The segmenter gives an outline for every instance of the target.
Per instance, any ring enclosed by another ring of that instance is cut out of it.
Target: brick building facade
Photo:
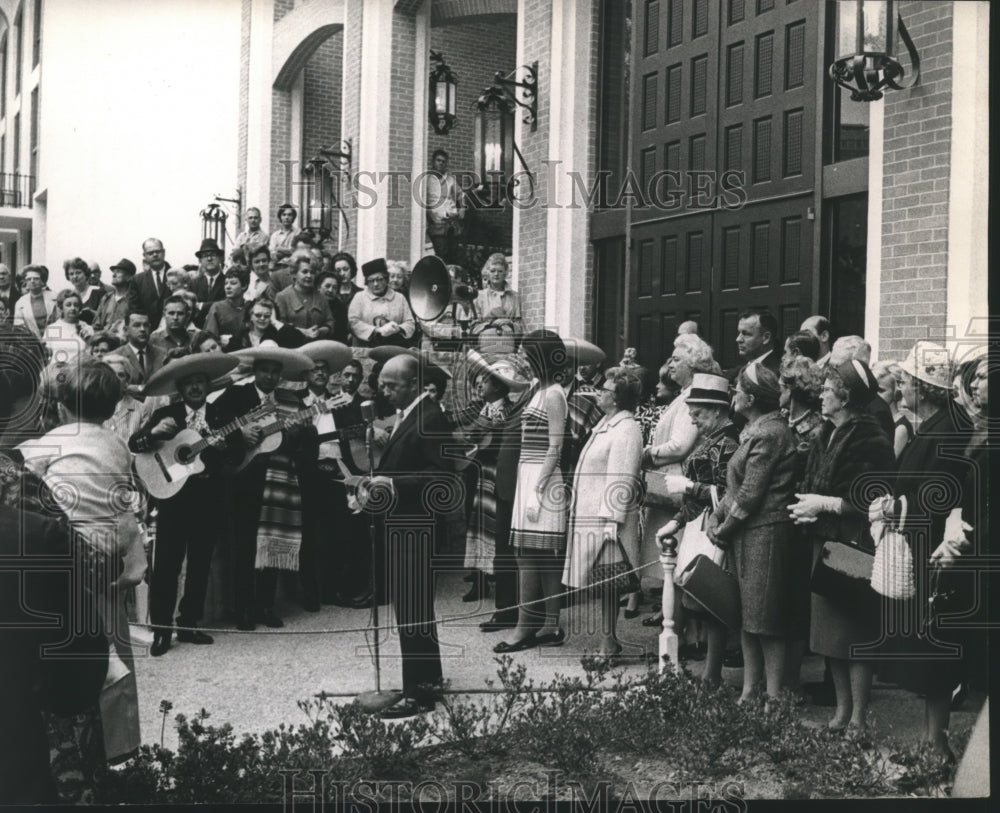
[[[900,357],[915,338],[963,334],[986,307],[974,290],[985,283],[985,180],[955,186],[955,174],[974,155],[985,161],[986,93],[977,93],[988,54],[986,3],[908,2],[897,4],[923,62],[919,84],[868,105],[847,101],[826,75],[841,27],[836,4],[734,0],[562,0],[244,0],[240,169],[248,203],[259,203],[271,225],[289,180],[284,174],[326,143],[351,141],[353,173],[363,173],[374,194],[345,197],[340,242],[362,262],[377,255],[414,262],[428,252],[423,211],[406,190],[396,195],[381,175],[419,177],[437,147],[447,148],[456,171],[471,167],[473,100],[498,72],[538,62],[538,116],[533,129],[517,118],[514,137],[535,182],[518,186],[519,199],[505,211],[481,213],[488,234],[508,245],[528,324],[596,340],[614,357],[627,345],[638,345],[649,365],[661,362],[679,320],[695,317],[724,362],[730,360],[736,315],[746,305],[773,307],[787,334],[809,313],[827,312],[843,332],[862,332],[884,356]],[[720,171],[732,165],[746,173],[747,195],[742,207],[639,211],[617,193],[629,170],[640,180],[661,169]],[[426,114],[430,50],[440,51],[459,79],[458,125],[446,136],[435,135]],[[603,172],[610,173],[610,201],[579,202]],[[955,141],[956,132],[971,134],[972,152]],[[972,91],[966,67],[960,82],[956,65],[973,63]]]

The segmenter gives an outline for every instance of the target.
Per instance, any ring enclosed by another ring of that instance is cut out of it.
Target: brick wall
[[[952,3],[905,2],[899,8],[921,59],[920,83],[907,91],[886,91],[885,103],[882,236],[882,269],[879,337],[880,355],[887,358],[903,358],[917,338],[940,338],[945,327],[948,247],[948,206],[952,117]]]
[[[416,20],[415,13],[411,4],[396,6],[393,13],[392,32],[392,44],[393,58],[391,67],[390,92],[389,171],[407,173],[411,171],[413,148],[414,116],[413,111]],[[413,203],[409,184],[400,184],[396,201],[390,202],[387,214],[386,256],[391,259],[400,259],[411,262],[418,258],[410,258],[410,220]],[[385,185],[385,191],[389,194],[389,187]],[[363,261],[371,257],[358,258]]]
[[[353,140],[355,156],[358,150],[357,140],[360,118],[361,45],[363,22],[362,0],[347,0],[346,22],[343,40],[344,56],[344,70],[342,108],[344,112],[342,138]],[[349,226],[343,244],[346,251],[357,254],[357,221],[356,210],[351,207],[348,199],[342,202],[346,213]],[[359,169],[355,160],[352,171],[356,173]]]
[[[249,65],[251,8],[252,0],[242,0],[241,11],[241,21],[239,99],[239,107],[237,171],[237,181],[242,189],[246,189],[247,163],[247,151],[249,120]]]
[[[339,144],[341,137],[341,103],[342,83],[343,31],[332,35],[319,46],[303,67],[302,136],[302,160],[307,161],[318,153],[321,148]],[[334,236],[340,223],[336,212],[332,221]]]
[[[275,23],[282,19],[286,14],[293,10],[295,4],[294,0],[274,0],[274,6],[273,19]]]
[[[272,89],[271,128],[271,151],[269,208],[271,223],[261,225],[266,231],[278,228],[277,215],[278,207],[285,202],[298,203],[297,195],[292,201],[287,201],[289,185],[289,168],[286,162],[290,155],[291,115],[291,93],[286,90]],[[248,201],[248,205],[258,205],[260,202]]]
[[[548,158],[549,108],[551,103],[550,64],[551,19],[552,8],[548,0],[525,0],[523,63],[529,64],[537,59],[539,74],[538,82],[539,104],[536,132],[531,132],[530,127],[524,127],[520,147],[526,163],[536,175],[535,198],[540,201],[548,199],[547,176],[543,162]],[[522,303],[523,317],[528,330],[544,326],[546,289],[545,282],[547,257],[546,244],[547,212],[540,204],[521,210],[519,232],[518,285]]]
[[[474,144],[473,111],[471,107],[483,89],[492,85],[495,72],[501,69],[505,74],[514,68],[516,63],[516,15],[509,14],[475,18],[467,21],[431,28],[430,48],[441,53],[459,81],[456,103],[457,125],[445,136],[437,135],[425,118],[424,125],[427,129],[427,166],[430,167],[433,151],[440,148],[448,151],[452,172],[472,172]],[[467,241],[481,245],[512,246],[512,212],[482,209],[468,215]]]
[[[596,69],[591,74],[588,94],[592,102],[590,109],[590,119],[588,125],[589,136],[586,167],[589,183],[592,179],[592,173],[597,164],[599,120],[599,107],[598,103],[600,71]],[[594,321],[593,317],[595,289],[595,248],[589,237],[589,227],[584,282],[584,338],[594,339]],[[601,4],[599,0],[592,0],[592,7],[590,41],[590,49],[592,64],[598,65],[601,42]]]

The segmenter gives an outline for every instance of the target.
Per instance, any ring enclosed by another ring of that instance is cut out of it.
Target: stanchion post
[[[671,536],[657,542],[660,549],[659,559],[663,570],[664,578],[662,596],[662,605],[663,625],[659,640],[660,671],[665,671],[669,663],[675,668],[679,668],[678,645],[678,637],[676,633],[674,616],[675,596],[674,573],[676,568],[678,543],[676,537]]]

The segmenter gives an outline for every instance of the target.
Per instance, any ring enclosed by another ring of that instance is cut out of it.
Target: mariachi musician
[[[177,617],[178,641],[196,644],[213,644],[212,636],[196,628],[203,615],[213,548],[223,529],[224,512],[218,510],[225,498],[225,482],[221,471],[224,460],[236,461],[241,455],[238,438],[216,436],[211,433],[225,424],[219,406],[206,401],[210,381],[236,368],[238,361],[233,356],[220,354],[196,354],[172,361],[152,374],[144,389],[145,396],[180,395],[180,400],[162,407],[128,440],[130,450],[138,454],[155,452],[185,429],[191,429],[208,438],[208,447],[202,453],[203,471],[190,475],[177,493],[159,502],[156,540],[150,582],[150,617],[154,632],[150,655],[161,656],[170,648],[173,629],[173,614],[177,601],[178,578],[183,561],[187,559],[184,588]]]
[[[284,622],[273,612],[279,569],[298,571],[302,532],[302,507],[297,468],[307,464],[310,454],[315,455],[315,444],[310,444],[303,426],[292,417],[306,409],[297,392],[277,388],[282,378],[296,379],[314,366],[310,357],[264,341],[258,347],[237,351],[231,355],[253,364],[253,382],[229,386],[215,402],[225,420],[234,420],[265,403],[273,405],[277,414],[265,423],[251,423],[240,430],[246,456],[233,479],[233,493],[240,498],[233,504],[231,534],[235,564],[234,595],[238,630],[254,630],[258,621],[272,628],[281,628]]]

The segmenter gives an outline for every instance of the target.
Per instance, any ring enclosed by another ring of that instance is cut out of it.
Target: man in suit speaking
[[[442,521],[449,507],[434,496],[452,494],[459,502],[462,498],[461,486],[452,463],[442,455],[442,446],[452,440],[448,421],[440,407],[421,390],[419,359],[406,353],[389,359],[379,375],[379,388],[397,412],[397,419],[374,476],[368,484],[368,510],[377,514],[376,533],[384,563],[384,593],[377,600],[392,601],[397,621],[402,659],[403,698],[380,713],[384,719],[397,719],[432,710],[441,690],[442,670],[435,615],[431,563],[434,539],[444,533]]]

